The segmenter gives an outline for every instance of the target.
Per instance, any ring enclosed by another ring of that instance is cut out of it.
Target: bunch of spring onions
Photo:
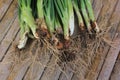
[[[40,31],[45,33],[50,36],[49,37],[47,36],[49,38],[56,41],[56,44],[61,40],[56,37],[56,34],[62,34],[64,38],[65,41],[69,41],[70,40],[70,36],[73,35],[75,27],[78,27],[76,26],[75,25],[75,19],[78,21],[79,27],[81,30],[82,31],[87,30],[89,34],[92,34],[93,29],[97,34],[100,31],[98,26],[97,25],[94,15],[92,7],[90,0],[18,0],[19,8],[18,12],[19,16],[19,21],[21,34],[20,39],[18,46],[19,50],[20,49],[24,48],[29,37],[30,38],[35,38],[39,39],[42,37],[37,33],[37,29],[40,29]],[[78,16],[76,17],[75,18],[75,13]]]

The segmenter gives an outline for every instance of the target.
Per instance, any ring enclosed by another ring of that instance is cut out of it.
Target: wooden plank
[[[1,63],[0,64],[0,78],[3,80],[7,80],[7,78],[10,72],[11,67],[12,69],[11,63],[13,62],[3,62]]]
[[[44,70],[46,67],[49,61],[50,61],[51,55],[48,50],[46,53],[43,53],[41,50],[39,53],[40,54],[39,59],[40,60],[36,62],[36,60],[34,63],[34,60],[30,60],[33,61],[30,67],[25,76],[23,80],[39,80],[41,77],[44,71]],[[37,53],[39,52],[35,52]]]
[[[93,0],[93,8],[96,20],[98,17],[100,12],[103,5],[102,1],[103,3],[103,0]]]
[[[1,62],[6,53],[9,48],[9,47],[11,43],[14,39],[16,35],[17,34],[19,29],[18,24],[18,17],[17,17],[14,22],[12,26],[8,32],[6,36],[2,42],[1,41],[0,48],[1,53],[0,56],[0,60]]]
[[[105,53],[106,55],[109,49],[110,48],[106,45],[105,44],[106,48],[105,47],[104,51],[100,52],[96,57],[94,61],[92,67],[91,65],[91,69],[88,73],[86,77],[86,79],[93,80],[97,80],[97,78],[101,69],[105,58]],[[103,56],[100,56],[101,55]]]
[[[70,68],[66,67],[64,73],[62,73],[59,79],[60,80],[71,80],[73,76],[73,72]]]
[[[10,45],[10,47],[6,55],[5,56],[5,57],[1,63],[0,67],[0,71],[4,72],[0,74],[1,75],[0,78],[2,78],[4,80],[21,80],[24,78],[24,74],[25,75],[27,70],[31,63],[31,62],[30,58],[26,58],[25,60],[21,60],[21,57],[19,56],[15,56],[17,55],[15,54],[21,55],[15,52],[15,48],[14,44],[15,45],[18,43],[20,35],[20,31],[17,35],[17,36],[13,42],[12,41],[12,45]],[[24,54],[26,53],[22,54],[21,53],[22,56],[26,56]]]
[[[12,72],[10,72],[8,77],[7,80],[23,80],[24,79],[29,68],[31,69],[31,67],[36,69],[33,70],[37,70],[36,71],[34,75],[36,76],[38,70],[39,64],[38,64],[35,62],[33,62],[33,58],[31,58],[32,56],[31,57],[30,52],[31,48],[29,47],[33,46],[30,44],[34,42],[31,42],[27,44],[26,47],[28,48],[25,48],[22,52],[21,50],[19,54],[18,55],[20,56],[17,56],[17,60],[19,60],[19,63],[14,62],[16,61],[12,62],[14,63],[14,65],[11,71]],[[16,54],[15,52],[14,55]],[[19,39],[18,40],[19,42]]]
[[[109,80],[110,76],[114,66],[120,50],[120,34],[119,36],[117,32],[116,34],[118,35],[117,38],[116,38],[113,40],[114,42],[113,46],[115,46],[115,48],[111,47],[106,58],[103,66],[98,78],[98,80]],[[120,27],[120,26],[119,25],[119,27]],[[119,33],[120,33],[120,32],[119,31]]]
[[[17,15],[17,1],[14,1],[11,5],[7,12],[0,23],[0,45],[3,39],[6,35],[8,31],[13,23]],[[7,0],[3,0],[5,1]]]
[[[24,76],[25,75],[27,70],[31,63],[31,60],[29,59],[27,59],[25,60],[20,63],[16,64],[11,72],[8,77],[7,80],[22,80]]]
[[[115,26],[118,26],[119,27],[119,21],[120,21],[120,18],[117,17],[120,17],[119,13],[120,13],[120,8],[119,8],[119,5],[120,5],[120,0],[117,1],[117,4],[115,5],[115,8],[112,15],[110,20],[109,20],[108,25],[110,23],[110,26],[115,27]],[[110,33],[112,34],[110,35],[112,39],[114,38],[114,30],[111,30]],[[104,64],[102,68],[104,68]],[[100,73],[100,75],[103,75]],[[110,73],[108,73],[108,76]],[[102,76],[98,78],[101,78]],[[106,77],[106,80],[107,80],[107,77]],[[118,30],[118,29],[117,29]],[[114,61],[113,61],[114,62]],[[111,67],[112,68],[112,67]],[[101,79],[100,80],[101,80]]]
[[[76,75],[73,75],[72,79],[71,80],[83,80],[77,77]],[[84,80],[84,79],[83,79]]]
[[[114,41],[116,45],[115,45],[117,49],[115,49],[111,47],[111,48],[106,58],[108,59],[106,59],[101,72],[98,79],[102,80],[100,79],[104,79],[104,76],[105,78],[105,80],[109,79],[110,76],[113,68],[118,55],[120,50],[120,46],[119,43],[120,41],[115,41],[117,40]],[[109,21],[114,22],[116,19],[118,23],[119,20],[120,22],[120,19],[117,17],[120,17],[119,13],[120,11],[120,6],[119,8],[120,2],[120,0],[119,1],[116,8],[114,14],[113,12],[112,19]],[[120,24],[119,22],[118,28],[116,34],[118,34],[119,37],[117,39],[120,40],[119,38],[120,38]],[[109,62],[110,60],[111,62]],[[112,60],[113,61],[111,61],[111,60]],[[103,75],[103,73],[104,73],[104,74]],[[106,75],[107,76],[105,76],[105,75]]]
[[[111,75],[110,80],[120,80],[120,69],[119,71],[120,67],[120,53],[119,51],[119,56],[116,62],[115,66]]]
[[[8,9],[11,4],[13,0],[0,0],[0,23],[4,15]]]
[[[110,27],[111,25],[112,28],[110,32],[109,31],[108,36],[110,36],[112,37],[108,40],[112,40],[113,39],[117,28],[119,23],[119,18],[115,18],[118,16],[119,16],[119,12],[116,7],[115,0],[114,2],[113,0],[114,4],[114,6],[113,6],[105,5],[108,6],[109,6],[110,10],[108,8],[108,12],[107,11],[103,12],[101,12],[99,16],[104,17],[102,18],[106,20],[104,20],[98,20],[99,22],[98,22],[100,26],[100,23],[103,24],[102,27],[105,26],[105,27],[108,26]],[[103,51],[103,52],[100,53],[101,57],[102,58],[96,58],[94,63],[96,64],[92,65],[92,68],[90,72],[88,73],[87,78],[88,79],[92,80],[96,80],[98,75],[99,75],[99,73],[102,67],[105,57],[106,56],[108,51],[110,48],[110,46],[106,45],[105,46],[105,47]],[[105,16],[109,11],[109,14],[112,14],[112,16],[110,15],[107,16],[107,19]],[[102,9],[103,9],[103,10],[100,11],[104,11],[104,8],[105,7],[104,5]],[[106,24],[105,22],[105,25],[104,22],[104,21],[108,21],[107,22]],[[114,10],[114,7],[115,5],[116,10]],[[113,10],[111,10],[111,6],[112,7]],[[117,4],[118,7],[120,4]],[[111,1],[111,5],[113,5],[112,3]],[[116,3],[118,3],[117,0]],[[110,16],[110,20],[109,18]],[[104,23],[101,22],[103,21],[103,22]],[[116,14],[118,15],[115,15]]]
[[[18,43],[19,39],[19,33],[14,41],[13,45],[11,45],[9,49],[8,50],[8,51],[5,56],[5,57],[1,63],[0,61],[0,79],[5,80],[7,80],[8,77],[13,68],[14,64],[13,61],[14,63],[13,54],[15,50],[15,49],[14,45],[13,47],[14,43]]]
[[[26,70],[28,68],[25,68],[25,72]],[[38,67],[37,69],[39,70]],[[19,73],[18,71],[18,73],[17,76]],[[22,74],[22,76],[21,79],[23,76]],[[19,78],[14,78],[17,79]],[[24,70],[23,68],[22,70]],[[13,70],[13,72],[14,72],[14,71]],[[21,75],[21,72],[20,73]],[[42,75],[43,75],[43,74],[42,73]],[[2,78],[2,80],[3,80],[3,79]]]
[[[10,57],[12,59],[9,61],[12,61],[12,63],[6,64],[9,66],[4,68],[9,69],[10,68],[9,72],[6,73],[5,76],[6,74],[5,78],[8,80],[22,80],[23,79],[25,74],[26,74],[27,70],[31,63],[31,62],[30,58],[26,58],[25,60],[21,60],[21,57],[20,56],[16,56],[15,54],[16,54],[15,49],[14,51],[15,47],[14,45],[18,44],[19,39],[20,35],[20,31],[17,35],[16,39],[15,39],[7,53],[5,57],[2,62],[7,62]],[[17,58],[16,57],[17,61],[14,61],[14,59],[15,55]],[[24,54],[26,53],[20,55],[25,56]],[[10,56],[11,51],[12,53]],[[28,50],[27,48],[26,52]],[[19,63],[16,62],[19,61]],[[17,53],[19,55],[21,54],[19,54]]]
[[[103,0],[102,4],[103,2],[103,6],[101,10],[100,14],[98,18],[98,24],[102,30],[103,29],[106,28],[109,20],[111,18],[112,12],[113,14],[116,7],[117,2],[118,4],[118,0],[114,1],[116,0]],[[106,4],[107,4],[107,5],[106,6]],[[96,6],[97,6],[97,5],[96,4]]]
[[[12,41],[10,46],[9,47],[8,51],[6,52],[6,56],[5,54],[3,61],[2,59],[2,62],[0,62],[0,63],[5,62],[11,60],[9,59],[13,59],[13,57],[11,57],[15,52],[15,48],[18,43],[20,35],[20,30],[16,35],[14,40]],[[12,53],[13,53],[13,54],[12,55]]]
[[[98,74],[97,70],[99,66],[99,62],[100,63],[102,59],[101,60],[100,54],[97,54],[95,57],[94,61],[90,69],[90,70],[86,75],[86,79],[91,80],[97,80],[97,76]]]
[[[120,69],[119,71],[120,67],[120,51],[119,54],[117,61],[116,59],[116,63],[112,73],[111,76],[110,80],[120,80]],[[120,26],[118,29],[119,34],[120,36]]]
[[[45,69],[43,74],[41,78],[39,79],[42,80],[58,80],[61,73],[61,69],[60,68],[56,63],[56,57],[52,56],[52,57],[49,63],[48,62],[48,67]]]

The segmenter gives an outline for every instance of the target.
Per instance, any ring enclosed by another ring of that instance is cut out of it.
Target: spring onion
[[[46,6],[44,6],[44,14],[47,26],[49,30],[51,36],[53,36],[53,32],[55,31],[54,24],[54,9],[53,0],[44,0],[44,5],[48,5]],[[46,3],[46,1],[47,1],[47,2]]]
[[[86,7],[87,7],[89,18],[92,23],[93,25],[94,23],[93,27],[95,27],[95,31],[97,32],[101,31],[100,30],[95,20],[95,19],[92,6],[90,0],[84,0],[85,2]]]
[[[76,0],[74,0],[73,5],[75,11],[78,19],[79,26],[81,30],[84,30],[84,24],[81,13],[80,13],[78,5],[78,1]]]
[[[78,20],[78,24],[81,30],[81,31],[86,30],[90,33],[88,34],[92,34],[92,30],[94,30],[97,32],[101,31],[100,30],[99,27],[98,27],[95,19],[94,14],[90,0],[18,0],[19,7],[18,10],[19,19],[20,29],[21,37],[20,35],[20,40],[18,46],[19,50],[20,49],[24,48],[27,42],[28,38],[40,38],[39,34],[37,32],[39,28],[41,32],[40,34],[43,32],[44,35],[44,31],[49,37],[45,38],[51,40],[56,41],[55,44],[58,44],[56,43],[63,40],[57,39],[59,35],[57,34],[61,34],[64,38],[65,39],[61,38],[61,39],[66,40],[62,42],[67,42],[69,43],[71,35],[73,34],[75,30],[74,29],[78,26],[75,26],[75,19],[77,18],[73,16],[75,16],[74,12],[75,12]],[[63,46],[66,44],[62,43],[64,44]]]
[[[73,9],[72,0],[68,0],[67,3],[68,1],[68,11],[69,19],[69,23],[70,35],[73,35],[74,31],[75,26],[74,28],[75,24],[74,26],[74,13]]]
[[[26,43],[28,38],[27,34],[30,35],[31,35],[30,30],[31,30],[33,35],[34,35],[35,38],[38,38],[38,34],[37,36],[36,31],[37,26],[35,25],[35,21],[33,16],[32,13],[31,4],[31,0],[19,0],[19,17],[21,32],[21,39],[19,43],[18,48],[20,49],[24,47]]]
[[[67,6],[68,8],[68,4],[67,1],[63,0],[54,0],[55,6],[60,17],[62,21],[63,25],[64,38],[67,40],[69,40],[69,23],[68,25],[69,21],[68,10]]]
[[[85,4],[84,0],[79,0],[80,2],[80,9],[84,19],[86,25],[89,33],[92,34],[91,32],[92,28],[90,22],[90,20],[88,16]]]

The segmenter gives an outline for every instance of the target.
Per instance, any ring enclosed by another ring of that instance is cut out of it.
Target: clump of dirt
[[[63,51],[60,55],[59,53],[59,57],[62,63],[63,62],[69,62],[75,60],[75,56],[76,57],[74,52],[72,51],[73,52],[67,51]]]

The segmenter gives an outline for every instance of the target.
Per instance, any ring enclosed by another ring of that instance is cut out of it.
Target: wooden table
[[[15,44],[17,44],[19,40],[20,31],[18,22],[17,7],[18,9],[17,0],[0,0],[0,80],[74,80],[78,80],[80,79],[76,78],[76,75],[68,70],[66,70],[66,74],[66,75],[61,71],[58,66],[50,73],[48,68],[44,66],[41,66],[35,63],[36,65],[37,66],[33,66],[35,72],[36,71],[38,72],[32,75],[28,73],[32,71],[30,69],[31,63],[32,62],[28,59],[27,59],[21,62],[15,63],[13,62],[18,59],[17,58],[16,56],[13,56],[13,53],[15,53],[15,47],[14,49]],[[112,28],[108,33],[108,34],[110,37],[109,41],[110,40],[114,42],[112,43],[114,47],[108,46],[110,45],[105,45],[105,46],[102,52],[98,54],[102,55],[100,56],[102,57],[96,56],[93,64],[91,67],[91,69],[86,76],[86,80],[120,80],[120,69],[119,71],[120,65],[120,53],[119,55],[120,49],[120,0],[92,0],[95,16],[97,20],[98,25],[102,28],[108,27],[112,27]],[[48,55],[47,59],[43,58],[40,60],[44,62],[44,64],[48,64],[52,63],[55,59],[49,56]],[[31,78],[31,76],[34,76],[34,78],[32,79]],[[66,78],[66,76],[67,74],[68,78]]]

